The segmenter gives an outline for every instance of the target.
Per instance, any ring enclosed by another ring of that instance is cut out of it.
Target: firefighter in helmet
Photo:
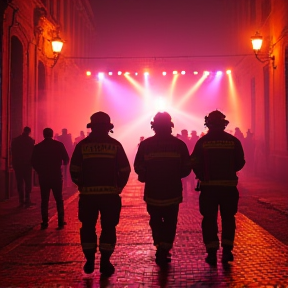
[[[171,135],[174,125],[171,120],[171,116],[166,112],[158,112],[151,123],[151,127],[154,131],[155,135],[144,140],[140,144],[135,158],[134,165],[135,171],[138,175],[138,181],[145,183],[144,196],[144,200],[147,205],[147,210],[150,216],[150,225],[154,244],[157,248],[155,261],[160,266],[165,265],[171,261],[170,249],[172,248],[176,232],[177,221],[179,205],[182,201],[182,185],[181,178],[188,176],[191,171],[189,157],[189,153],[186,144],[181,140]]]
[[[236,228],[235,221],[235,214],[237,214],[239,194],[237,188],[238,179],[237,175],[237,171],[241,170],[245,164],[243,148],[240,141],[232,135],[224,131],[229,122],[224,114],[216,110],[205,116],[205,125],[209,129],[208,133],[198,140],[191,155],[192,168],[200,182],[200,195],[199,200],[200,212],[203,216],[202,223],[202,233],[203,239],[208,255],[205,260],[209,265],[217,265],[217,251],[219,247],[218,228],[217,224],[218,206],[220,211],[222,226],[221,245],[223,249],[222,258],[222,263],[226,264],[234,259],[232,252]]]
[[[120,194],[127,183],[130,172],[130,165],[125,152],[122,146],[119,142],[108,135],[109,131],[112,132],[114,126],[110,121],[109,115],[101,111],[91,115],[91,122],[87,124],[87,128],[91,128],[92,132],[77,144],[72,156],[70,166],[70,172],[72,180],[78,187],[80,193],[79,202],[79,211],[78,216],[82,226],[80,230],[80,237],[82,249],[86,259],[86,262],[83,268],[85,273],[89,274],[94,271],[94,264],[97,245],[97,236],[95,232],[95,228],[98,218],[100,212],[101,215],[101,234],[99,240],[99,250],[101,254],[100,263],[100,272],[105,276],[109,276],[113,274],[115,270],[113,265],[110,261],[110,257],[114,250],[116,242],[116,227],[119,222],[121,207],[121,199]]]

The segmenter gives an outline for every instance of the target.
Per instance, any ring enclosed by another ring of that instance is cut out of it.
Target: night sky
[[[232,1],[222,0],[99,0],[95,1],[91,1],[94,9],[97,31],[97,37],[95,51],[96,56],[128,56],[141,57],[207,55],[216,54],[224,54],[232,50],[225,43],[230,43],[232,37],[234,20],[231,11]]]

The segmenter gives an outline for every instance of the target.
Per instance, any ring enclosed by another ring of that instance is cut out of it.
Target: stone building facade
[[[0,200],[6,199],[15,194],[13,174],[11,167],[11,140],[22,133],[23,127],[28,126],[32,129],[31,136],[38,142],[43,139],[42,132],[44,127],[55,127],[55,122],[61,110],[65,109],[65,95],[78,91],[82,73],[81,66],[85,63],[75,56],[92,55],[95,37],[95,28],[93,22],[93,13],[89,0],[7,0],[1,4],[2,35],[1,70],[1,124],[0,131],[1,137],[0,164]],[[52,40],[58,36],[64,43],[60,54],[54,53],[52,49]],[[61,104],[59,106],[59,97],[62,97]]]

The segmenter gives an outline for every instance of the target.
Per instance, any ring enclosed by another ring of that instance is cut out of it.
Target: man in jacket
[[[108,135],[109,131],[112,132],[114,126],[110,121],[109,115],[100,111],[91,116],[91,122],[87,124],[87,128],[91,128],[92,132],[88,136],[77,144],[72,156],[70,166],[70,171],[72,180],[78,187],[80,195],[79,200],[79,211],[78,216],[82,224],[80,231],[80,237],[82,249],[86,259],[86,262],[83,268],[85,273],[89,274],[94,271],[94,264],[97,247],[97,236],[95,232],[95,228],[100,212],[101,216],[101,233],[99,241],[99,249],[101,254],[100,265],[100,273],[108,277],[114,273],[115,269],[110,260],[116,244],[116,227],[119,222],[121,207],[121,199],[120,194],[127,183],[131,170],[130,165],[125,152],[122,146],[119,142]]]
[[[188,176],[191,170],[189,160],[189,153],[186,144],[181,140],[171,135],[174,125],[171,120],[171,116],[166,112],[160,112],[155,115],[154,119],[151,123],[151,127],[154,131],[155,135],[142,141],[139,146],[134,163],[135,172],[138,174],[138,181],[145,183],[144,196],[144,200],[147,205],[147,210],[150,216],[150,226],[152,230],[152,237],[157,250],[155,255],[157,264],[161,266],[166,264],[171,261],[170,249],[172,248],[176,233],[177,219],[178,217],[179,205],[182,201],[182,185],[181,178]]]
[[[224,131],[229,122],[224,114],[217,110],[211,112],[205,119],[205,124],[209,129],[208,133],[199,139],[196,144],[191,156],[192,166],[193,170],[200,181],[200,195],[199,200],[200,212],[203,216],[202,225],[202,233],[203,239],[208,255],[205,260],[209,265],[217,265],[217,250],[219,249],[218,228],[217,224],[218,208],[220,206],[220,211],[222,223],[222,230],[221,245],[223,248],[222,259],[222,263],[226,264],[234,259],[232,252],[234,241],[236,225],[235,224],[235,214],[237,214],[239,194],[237,188],[238,178],[236,172],[242,169],[245,163],[243,149],[240,141],[232,135]]]
[[[39,177],[39,181],[41,194],[41,210],[42,218],[41,229],[48,229],[48,208],[50,193],[51,189],[56,203],[58,215],[58,229],[62,229],[66,223],[64,220],[64,207],[62,193],[62,175],[61,168],[62,164],[67,165],[69,161],[69,157],[64,145],[64,144],[56,140],[53,140],[53,130],[50,128],[45,128],[43,131],[44,140],[38,144],[34,146],[32,157],[32,164]]]
[[[11,148],[12,156],[12,166],[14,170],[17,183],[17,187],[19,198],[19,207],[29,207],[34,204],[31,201],[30,196],[32,188],[32,170],[31,159],[34,146],[35,140],[30,137],[31,130],[30,127],[25,127],[22,134],[12,140]],[[23,188],[25,184],[25,189]]]

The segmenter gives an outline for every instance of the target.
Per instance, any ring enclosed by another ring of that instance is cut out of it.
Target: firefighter
[[[205,121],[204,125],[209,129],[207,134],[200,138],[197,142],[191,155],[192,167],[197,177],[200,181],[200,195],[199,200],[200,212],[203,216],[202,223],[202,234],[204,243],[208,254],[205,261],[212,266],[217,264],[217,251],[219,247],[218,228],[217,223],[218,207],[220,208],[220,212],[222,224],[222,230],[221,245],[223,249],[222,254],[222,263],[226,264],[234,259],[232,252],[234,241],[236,225],[235,222],[235,214],[237,213],[239,194],[237,188],[238,179],[237,175],[237,171],[241,170],[245,164],[243,148],[240,141],[232,135],[224,131],[229,122],[224,114],[216,110],[205,116]]]
[[[160,266],[165,265],[171,261],[171,255],[169,251],[172,247],[175,238],[179,206],[182,201],[182,185],[181,178],[188,176],[191,171],[189,160],[189,153],[186,144],[181,140],[171,135],[174,125],[171,120],[171,116],[166,112],[158,112],[151,123],[151,127],[154,131],[155,135],[144,140],[140,144],[134,162],[134,168],[138,176],[139,181],[145,183],[144,196],[144,200],[147,205],[147,211],[150,216],[150,220],[149,224],[152,230],[153,243],[156,247],[156,263]]]
[[[97,237],[95,229],[99,214],[101,214],[101,233],[99,241],[99,250],[101,254],[100,265],[100,272],[104,276],[110,276],[114,273],[115,269],[110,259],[116,244],[116,227],[119,222],[121,207],[121,199],[120,194],[127,182],[130,174],[131,169],[125,152],[120,142],[119,142],[108,135],[109,131],[112,132],[113,125],[108,114],[100,111],[91,116],[91,122],[87,124],[87,128],[91,128],[92,132],[84,139],[77,144],[73,153],[70,164],[70,172],[72,180],[77,186],[80,194],[79,199],[79,210],[78,216],[82,226],[80,229],[80,237],[82,249],[86,259],[86,262],[83,268],[85,273],[90,274],[94,272],[94,264],[97,247]]]

